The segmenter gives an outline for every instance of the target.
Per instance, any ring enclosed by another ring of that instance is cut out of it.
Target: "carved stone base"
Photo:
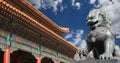
[[[91,58],[84,60],[76,61],[73,63],[120,63],[120,59],[116,59],[106,60],[96,60],[92,58]]]

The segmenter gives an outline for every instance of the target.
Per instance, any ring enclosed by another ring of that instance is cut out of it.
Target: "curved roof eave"
[[[67,33],[69,30],[64,29],[59,26],[50,19],[45,15],[37,9],[26,0],[18,0],[22,2],[20,3],[24,3],[22,4],[27,5],[25,6],[32,10],[32,12],[36,13],[36,16],[38,16],[42,18],[47,22],[44,23],[49,24],[47,23],[51,24],[51,27],[58,30],[63,34],[63,33]],[[19,1],[13,0],[17,2]],[[26,10],[27,10],[27,9],[26,8]]]

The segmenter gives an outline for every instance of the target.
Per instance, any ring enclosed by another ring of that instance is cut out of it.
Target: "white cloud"
[[[86,41],[82,39],[84,31],[82,30],[74,30],[76,31],[72,31],[64,36],[65,39],[69,41],[75,45],[77,45],[77,47],[85,47],[86,43],[83,43]]]
[[[80,43],[80,44],[79,48],[83,48],[87,47],[87,44],[85,40],[82,40]]]
[[[90,4],[94,4],[96,0],[90,0]]]
[[[57,11],[63,11],[64,7],[62,5],[63,0],[27,0],[34,5],[37,9],[47,9],[52,8],[53,10],[53,12],[57,13]],[[61,9],[58,9],[58,7],[61,7]]]
[[[116,38],[120,38],[120,34],[116,36]]]
[[[55,1],[54,2],[53,6],[53,10],[55,13],[58,9],[58,5],[62,3],[62,0],[57,0]],[[62,6],[62,8],[63,8],[63,7]]]
[[[73,7],[75,3],[75,0],[71,0],[72,4]]]
[[[73,32],[71,32],[67,34],[63,37],[66,39],[72,38],[73,36]]]
[[[37,8],[40,8],[42,0],[27,0],[30,2]]]
[[[78,11],[80,8],[80,2],[76,2],[75,5],[77,8]]]
[[[63,1],[64,0],[55,0],[57,1],[61,4]]]
[[[53,10],[56,14],[57,9],[58,11],[57,5],[58,7],[58,1],[54,1]]]
[[[83,30],[76,30],[76,36],[74,37],[79,38],[80,38],[84,32]]]
[[[116,33],[116,38],[120,38],[120,8],[119,10],[120,6],[120,0],[98,0],[98,4],[96,5],[94,5],[94,6],[105,10],[109,16],[111,20],[112,24],[112,28],[115,35]],[[94,3],[93,2],[93,4],[94,4]]]
[[[73,41],[74,43],[72,44],[76,45],[80,44],[81,38],[74,38]]]
[[[73,39],[74,43],[74,45],[80,44],[80,43],[82,40],[82,36],[84,32],[83,30],[76,30],[75,34],[75,38]]]
[[[60,11],[61,13],[64,9],[64,7],[62,6],[60,6]]]
[[[67,6],[63,4],[63,0],[28,0],[32,5],[33,3],[33,7],[34,6],[38,9],[52,9],[52,10],[56,15],[58,11],[62,12],[66,7],[67,9],[68,4]],[[80,9],[80,2],[76,2],[75,0],[71,0],[72,4],[73,7],[78,10]]]
[[[76,2],[75,0],[71,0],[72,4],[72,6],[76,8],[78,11],[80,8],[80,2]]]

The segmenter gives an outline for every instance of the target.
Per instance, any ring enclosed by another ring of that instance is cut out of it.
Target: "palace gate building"
[[[61,35],[70,31],[69,30],[68,28],[63,28],[54,23],[54,22],[38,10],[33,6],[26,0],[0,0],[0,63],[72,63],[73,59],[73,57],[77,49],[75,46],[65,40],[66,39],[61,38]]]

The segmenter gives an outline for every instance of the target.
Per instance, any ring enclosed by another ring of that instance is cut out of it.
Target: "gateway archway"
[[[36,59],[35,58],[31,53],[20,50],[16,50],[18,51],[13,51],[15,52],[11,53],[11,63],[36,63]]]
[[[54,62],[51,58],[45,57],[43,59],[42,57],[41,63],[54,63]]]

